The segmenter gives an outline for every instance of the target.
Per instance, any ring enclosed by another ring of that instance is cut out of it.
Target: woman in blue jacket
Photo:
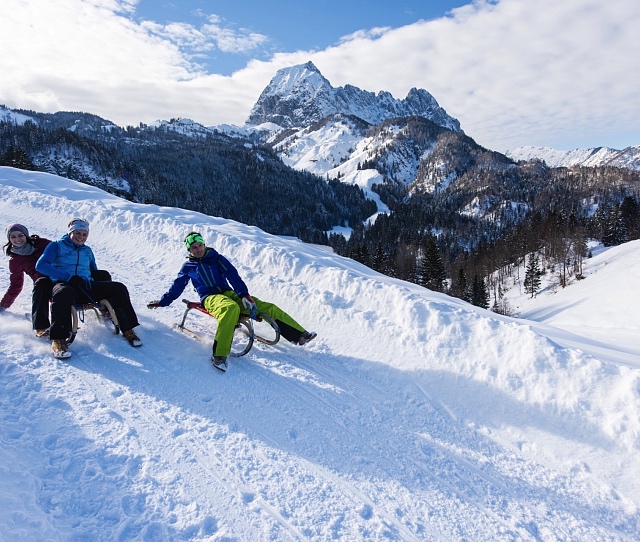
[[[303,345],[316,337],[316,333],[307,331],[290,316],[274,304],[262,301],[249,295],[248,288],[233,265],[227,259],[212,248],[206,246],[203,237],[197,232],[192,232],[185,238],[185,246],[189,252],[188,261],[184,263],[170,289],[157,301],[149,302],[148,309],[168,306],[183,292],[190,280],[199,295],[202,305],[218,322],[213,351],[212,360],[215,367],[221,370],[226,370],[226,359],[230,351],[235,326],[241,313],[247,315],[256,310],[269,315],[278,325],[282,336],[294,344]]]
[[[50,243],[46,248],[36,264],[36,270],[51,279],[53,283],[52,293],[50,337],[54,356],[58,358],[66,358],[70,357],[66,342],[71,332],[71,307],[75,304],[83,304],[106,299],[111,303],[116,314],[120,328],[128,342],[134,347],[141,346],[142,342],[132,329],[140,324],[131,303],[129,293],[124,284],[107,280],[100,280],[102,272],[98,270],[93,252],[90,247],[85,244],[89,234],[89,225],[86,220],[75,218],[69,224],[69,230],[60,240]]]

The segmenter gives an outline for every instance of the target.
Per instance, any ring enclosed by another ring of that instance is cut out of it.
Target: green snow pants
[[[226,291],[221,294],[210,295],[203,300],[202,305],[217,321],[218,326],[216,332],[213,350],[214,356],[228,356],[233,338],[234,330],[239,318],[240,314],[249,315],[249,311],[245,309],[239,296],[234,291]],[[297,343],[305,329],[285,312],[274,304],[262,301],[252,295],[259,311],[268,315],[279,325],[281,336],[293,343]]]

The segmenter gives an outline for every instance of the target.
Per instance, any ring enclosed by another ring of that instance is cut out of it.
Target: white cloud
[[[42,110],[83,110],[96,113],[123,125],[185,115],[204,124],[245,122],[251,107],[278,68],[312,60],[335,87],[349,83],[371,91],[387,90],[401,98],[413,87],[426,88],[450,114],[459,119],[466,133],[488,148],[503,150],[525,144],[567,148],[602,145],[640,144],[640,99],[637,63],[640,53],[636,31],[640,26],[640,3],[630,0],[610,0],[607,4],[593,0],[526,0],[478,1],[453,11],[449,17],[420,22],[397,29],[361,29],[323,51],[276,53],[267,63],[254,60],[232,76],[207,75],[198,61],[204,54],[261,51],[270,41],[268,37],[245,29],[236,30],[215,16],[209,16],[200,28],[180,22],[162,26],[149,21],[139,24],[128,17],[135,11],[136,0],[3,0],[0,6],[0,104]]]
[[[173,22],[166,25],[161,25],[152,21],[143,21],[140,26],[151,34],[158,36],[175,44],[186,54],[190,52],[203,52],[217,49],[225,53],[249,53],[269,43],[269,37],[241,28],[237,30],[225,25],[221,18],[215,15],[210,15],[200,29],[190,24],[185,23]]]
[[[375,39],[383,35],[387,32],[391,30],[391,27],[375,27],[371,29],[365,29],[359,30],[351,34],[342,37],[339,41],[339,43],[344,44],[353,41],[365,39]]]
[[[221,51],[229,53],[248,53],[257,49],[271,42],[267,36],[242,28],[235,30],[223,26],[219,17],[214,15],[209,17],[209,24],[204,25],[202,30],[210,39],[214,40],[217,46]]]
[[[573,141],[595,145],[600,141],[635,132],[638,145],[640,137],[637,120],[640,114],[639,78],[637,69],[640,47],[636,34],[640,21],[640,3],[623,0],[614,0],[605,4],[591,0],[539,1],[504,0],[498,4],[479,2],[454,11],[451,17],[412,25],[389,31],[376,39],[356,38],[317,54],[313,60],[333,84],[353,83],[373,91],[384,89],[403,97],[412,86],[428,89],[447,111],[461,120],[463,130],[483,144],[501,150],[524,143],[564,146]]]
[[[166,25],[161,25],[152,21],[144,21],[139,25],[151,34],[158,36],[171,42],[180,47],[185,47],[203,50],[207,48],[207,37],[193,26],[185,23],[170,23]]]

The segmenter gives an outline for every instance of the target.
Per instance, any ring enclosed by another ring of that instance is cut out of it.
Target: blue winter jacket
[[[59,282],[67,282],[72,276],[77,275],[88,281],[92,281],[91,272],[97,269],[97,267],[94,255],[90,247],[86,245],[76,245],[66,233],[62,238],[57,241],[49,243],[41,256],[36,263],[36,270],[44,275],[48,276],[54,283]]]
[[[232,290],[241,297],[248,293],[248,288],[239,275],[236,269],[227,259],[212,248],[207,247],[207,251],[201,260],[189,255],[188,261],[184,263],[172,285],[159,301],[159,305],[164,307],[169,305],[181,295],[190,280],[200,298],[201,303],[208,295],[220,294],[226,291]]]

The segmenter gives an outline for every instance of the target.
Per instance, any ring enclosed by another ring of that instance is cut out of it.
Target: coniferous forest
[[[583,259],[589,257],[587,240],[595,239],[609,246],[640,238],[640,171],[610,167],[549,168],[542,162],[514,163],[503,155],[481,148],[470,138],[412,119],[414,141],[404,143],[420,150],[415,140],[433,131],[434,151],[420,166],[413,184],[396,181],[386,156],[375,156],[358,167],[377,169],[385,181],[373,187],[392,212],[378,215],[374,223],[364,223],[377,209],[358,187],[288,168],[269,146],[219,133],[185,134],[159,126],[117,127],[94,115],[79,113],[44,114],[24,111],[38,121],[19,125],[0,121],[0,165],[44,171],[97,186],[137,202],[185,208],[254,225],[272,234],[297,236],[304,241],[331,245],[337,253],[357,260],[385,274],[408,280],[502,313],[510,313],[501,295],[516,272],[525,274],[524,283],[534,296],[542,273],[551,273],[561,287],[581,277]],[[425,180],[443,167],[452,182],[426,187]],[[354,229],[349,238],[327,232],[338,225]]]
[[[92,115],[73,113],[40,114],[28,112],[43,119],[39,126],[32,122],[16,125],[0,122],[0,164],[21,167],[16,163],[29,163],[31,168],[94,185],[137,202],[184,208],[257,226],[270,233],[295,236],[307,242],[328,243],[326,232],[337,224],[355,226],[376,211],[375,203],[365,198],[361,189],[334,180],[330,182],[305,172],[296,171],[284,165],[272,150],[222,135],[190,136],[159,128],[152,129],[129,127],[125,130],[115,127],[107,132],[101,127],[107,122]],[[65,115],[76,121],[79,117],[84,120],[80,129],[68,130]]]
[[[385,200],[393,212],[378,217],[374,225],[358,227],[348,241],[333,237],[329,240],[339,251],[384,273],[418,283],[502,313],[501,294],[509,277],[535,253],[540,269],[552,271],[561,287],[581,276],[583,259],[588,257],[587,239],[595,239],[609,246],[640,238],[640,173],[622,168],[549,168],[538,161],[501,169],[474,170],[464,175],[472,178],[440,191],[398,197],[398,186],[395,196]],[[477,203],[481,208],[470,208],[469,201]]]

